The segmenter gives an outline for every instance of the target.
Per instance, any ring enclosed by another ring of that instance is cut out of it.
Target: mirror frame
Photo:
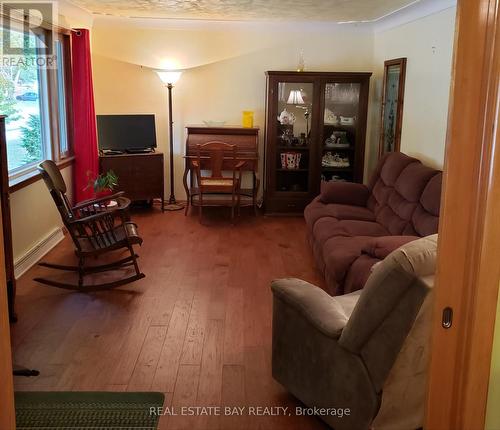
[[[383,88],[382,93],[381,116],[380,126],[379,147],[379,158],[383,156],[386,152],[384,149],[384,122],[386,102],[386,92],[389,67],[399,65],[400,69],[396,115],[395,136],[394,148],[393,152],[399,152],[400,150],[402,125],[404,99],[406,72],[407,57],[403,57],[384,61],[384,66]]]

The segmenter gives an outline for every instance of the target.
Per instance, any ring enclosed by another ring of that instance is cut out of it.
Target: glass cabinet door
[[[361,83],[326,83],[324,93],[324,108],[321,135],[321,181],[354,181],[354,169],[357,139],[359,107]]]
[[[311,132],[314,83],[279,82],[277,97],[277,119],[276,136],[275,182],[276,192],[309,192],[310,180],[309,174],[311,154]]]

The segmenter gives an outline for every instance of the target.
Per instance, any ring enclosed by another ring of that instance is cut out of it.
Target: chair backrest
[[[65,225],[74,218],[74,214],[71,205],[68,200],[66,195],[67,189],[66,185],[57,165],[51,160],[45,160],[37,167],[53,199]]]
[[[202,144],[197,144],[197,152],[198,162],[201,170],[210,172],[210,178],[223,178],[222,174],[223,170],[230,170],[234,172],[236,161],[236,152],[237,148],[236,145],[218,141],[212,141]],[[230,169],[227,168],[228,164],[224,162],[228,159],[231,160],[231,164]]]
[[[425,236],[437,233],[439,218],[442,172],[424,165],[417,159],[400,152],[388,153],[381,159],[369,183],[371,195],[368,201],[368,208],[374,212],[378,223],[382,224],[392,235],[410,235]]]
[[[393,252],[375,267],[367,282],[340,338],[338,343],[348,350],[361,356],[372,381],[376,391],[380,392],[417,317],[430,290],[430,284],[424,280],[435,273],[437,249],[437,235],[433,235],[409,243]]]

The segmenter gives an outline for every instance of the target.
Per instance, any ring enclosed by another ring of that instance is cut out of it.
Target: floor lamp
[[[167,204],[164,209],[166,210],[173,211],[183,209],[183,206],[177,203],[174,192],[174,168],[173,139],[174,141],[173,132],[172,107],[172,90],[174,85],[179,79],[183,71],[175,70],[158,70],[156,71],[161,81],[168,87],[168,99],[169,121],[169,134],[170,164],[170,196]]]

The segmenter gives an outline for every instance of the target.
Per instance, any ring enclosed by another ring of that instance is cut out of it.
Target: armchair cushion
[[[336,339],[341,335],[343,329],[347,323],[350,313],[354,307],[357,300],[352,300],[346,299],[342,302],[331,296],[321,289],[305,281],[290,278],[273,281],[271,286],[274,296],[293,308],[302,315],[311,324],[328,337]]]
[[[382,237],[375,237],[368,242],[362,249],[362,253],[381,260],[388,256],[390,253],[406,243],[419,239],[419,236],[384,236]]]
[[[332,203],[357,206],[366,207],[368,199],[370,195],[370,190],[363,184],[344,182],[322,182],[321,189],[320,201],[325,204]]]

